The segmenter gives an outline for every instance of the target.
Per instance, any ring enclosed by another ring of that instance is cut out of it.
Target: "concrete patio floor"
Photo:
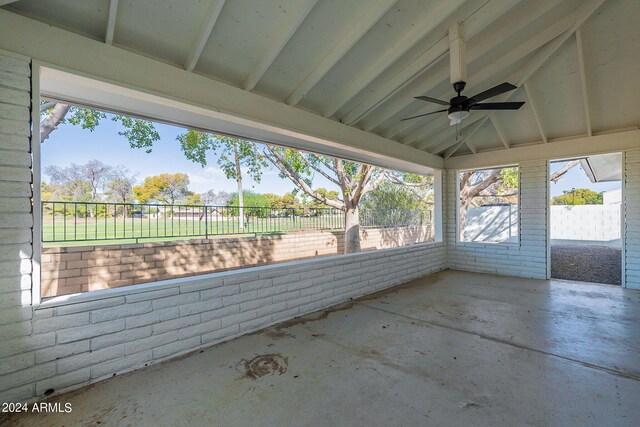
[[[7,419],[8,425],[20,426],[87,425],[268,425],[593,425],[640,425],[640,326],[640,293],[613,286],[555,281],[532,280],[454,271],[445,271],[382,293],[240,338],[178,359],[112,378],[107,381],[52,398],[52,402],[71,402],[74,410],[69,414],[28,414]]]

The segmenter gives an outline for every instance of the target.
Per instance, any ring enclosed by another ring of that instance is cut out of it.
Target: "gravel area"
[[[551,245],[551,278],[617,285],[621,285],[621,250],[614,248],[602,246]]]

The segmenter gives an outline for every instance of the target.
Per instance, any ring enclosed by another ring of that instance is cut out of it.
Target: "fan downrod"
[[[460,81],[452,84],[454,89],[458,94],[459,97],[460,95],[460,94],[464,89],[466,85],[466,82],[462,81]]]

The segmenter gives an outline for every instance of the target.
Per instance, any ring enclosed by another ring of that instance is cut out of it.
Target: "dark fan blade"
[[[426,96],[418,96],[414,98],[417,99],[424,101],[431,102],[442,105],[449,106],[450,104],[449,102]]]
[[[513,90],[517,88],[517,87],[509,83],[505,82],[478,94],[468,98],[476,102],[480,102],[484,100],[501,94]]]
[[[437,113],[448,111],[448,109],[442,109],[444,110],[440,110],[427,113],[402,119],[401,121],[405,121],[408,120],[425,116]]]
[[[497,103],[490,103],[474,104],[470,106],[470,109],[477,110],[517,110],[521,108],[524,102],[499,102]]]

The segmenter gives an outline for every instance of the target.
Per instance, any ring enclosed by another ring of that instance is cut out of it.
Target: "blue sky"
[[[73,163],[82,164],[93,159],[97,159],[108,165],[126,167],[139,183],[147,176],[168,173],[184,172],[190,176],[190,189],[198,194],[209,190],[233,192],[237,189],[235,181],[227,179],[217,166],[214,153],[209,154],[205,169],[185,158],[175,137],[185,131],[182,127],[155,123],[161,138],[154,146],[152,153],[148,154],[143,150],[130,148],[125,138],[119,135],[120,125],[108,119],[102,121],[94,132],[69,124],[61,125],[42,146],[42,168],[52,165],[66,167]],[[551,183],[551,198],[573,188],[588,188],[598,192],[620,188],[620,183],[591,183],[579,165],[570,171],[557,183]],[[255,183],[249,177],[245,178],[245,189],[263,193],[273,193],[281,195],[291,191],[295,188],[288,180],[280,178],[276,170],[272,169],[265,171],[261,183]],[[315,188],[320,187],[337,190],[336,186],[321,176],[316,175],[313,182]],[[563,162],[555,162],[550,165],[552,172],[563,166]],[[45,174],[44,181],[49,178]]]
[[[185,131],[180,127],[156,123],[156,127],[162,139],[155,143],[152,153],[148,154],[143,150],[130,148],[126,139],[118,134],[121,129],[121,125],[108,119],[102,121],[94,132],[69,124],[63,124],[42,144],[41,155],[43,171],[49,165],[65,167],[74,163],[79,165],[93,159],[97,159],[108,165],[115,166],[121,165],[127,168],[140,184],[146,176],[168,173],[184,172],[190,176],[190,189],[198,194],[209,190],[233,192],[237,190],[235,181],[227,179],[217,166],[213,153],[208,156],[205,168],[187,159],[181,151],[176,136]],[[247,177],[244,181],[246,190],[251,190],[262,193],[273,193],[281,195],[291,191],[296,187],[289,181],[279,177],[275,169],[266,170],[259,185]],[[330,189],[337,189],[335,185],[321,176],[315,176],[313,182],[314,188],[323,187]],[[47,181],[49,177],[45,175],[42,180]]]
[[[578,165],[565,174],[556,184],[552,182],[550,187],[551,197],[563,194],[563,191],[571,191],[572,188],[587,188],[597,192],[601,192],[621,188],[621,182],[592,183],[580,165]],[[550,172],[553,173],[562,167],[566,162],[552,162],[550,166]]]

